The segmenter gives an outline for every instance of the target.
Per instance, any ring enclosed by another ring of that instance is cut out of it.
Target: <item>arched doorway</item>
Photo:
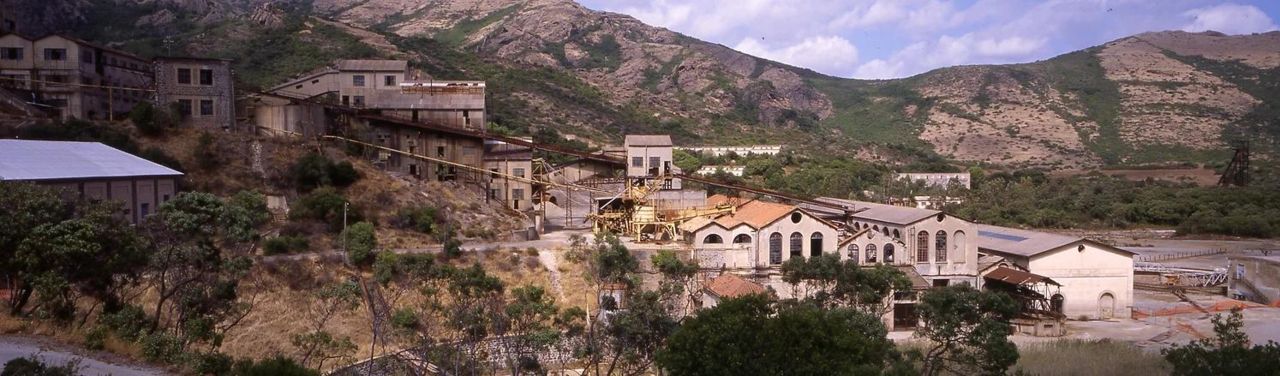
[[[1115,308],[1115,297],[1110,293],[1103,293],[1099,299],[1098,303],[1100,312],[1099,316],[1103,319],[1109,319],[1114,318]]]

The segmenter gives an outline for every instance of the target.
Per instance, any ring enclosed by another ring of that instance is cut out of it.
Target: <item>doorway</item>
[[[916,309],[916,304],[912,303],[899,303],[894,305],[893,330],[908,330],[913,329],[917,326],[919,319]]]
[[[1105,319],[1109,319],[1114,318],[1115,308],[1115,297],[1110,293],[1103,293],[1099,299],[1100,318]]]

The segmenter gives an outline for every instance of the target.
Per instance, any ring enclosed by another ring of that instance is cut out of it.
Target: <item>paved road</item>
[[[154,376],[171,374],[162,370],[150,367],[124,364],[117,359],[110,359],[119,357],[108,354],[92,354],[87,351],[76,349],[38,338],[13,336],[0,336],[0,363],[6,363],[13,359],[37,355],[47,364],[56,365],[64,364],[79,358],[79,375],[146,376]]]

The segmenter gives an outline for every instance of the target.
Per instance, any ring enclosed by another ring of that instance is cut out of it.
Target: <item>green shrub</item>
[[[392,226],[403,229],[411,229],[422,233],[431,234],[437,219],[437,213],[435,207],[423,206],[412,206],[414,207],[401,208],[391,222]]]
[[[137,340],[143,333],[146,328],[150,325],[150,321],[144,310],[140,307],[135,305],[127,305],[117,311],[109,313],[105,313],[99,317],[99,324],[110,330],[123,339],[131,341]]]
[[[290,174],[296,187],[303,191],[310,191],[319,187],[326,186],[346,187],[351,185],[361,177],[352,164],[345,161],[336,163],[320,153],[309,153],[298,160],[290,167]]]
[[[249,360],[242,360],[237,362],[232,368],[230,375],[235,376],[318,376],[321,374],[317,371],[308,369],[298,364],[291,359],[276,355],[273,357],[257,361]]]
[[[290,219],[297,220],[314,220],[326,223],[331,232],[341,231],[343,223],[343,215],[346,198],[331,187],[324,187],[315,190],[301,197],[290,213]],[[358,209],[351,205],[347,210],[347,223],[352,223],[360,221],[362,217]]]
[[[3,370],[0,372],[0,376],[74,376],[79,374],[80,367],[78,359],[59,365],[49,365],[36,355],[31,356],[15,358],[5,363]]]
[[[350,226],[341,234],[348,256],[352,262],[358,265],[366,265],[373,261],[374,251],[377,245],[376,234],[374,227],[370,222],[359,222]]]
[[[162,135],[166,128],[172,127],[176,121],[167,110],[157,108],[149,102],[143,101],[132,108],[129,114],[129,118],[133,124],[142,134],[153,137]]]
[[[310,245],[308,239],[302,236],[278,236],[266,240],[263,244],[264,255],[276,255],[280,254],[304,252],[310,250]]]
[[[174,336],[164,333],[153,333],[142,338],[141,341],[143,358],[149,361],[170,364],[177,364],[182,362],[185,357],[184,345],[182,340]]]
[[[418,328],[418,318],[416,312],[411,308],[402,308],[395,311],[392,316],[391,320],[393,327],[403,330],[412,330]]]
[[[233,359],[229,356],[215,351],[213,352],[196,354],[193,359],[191,366],[196,373],[202,375],[226,375],[231,371],[234,363]]]

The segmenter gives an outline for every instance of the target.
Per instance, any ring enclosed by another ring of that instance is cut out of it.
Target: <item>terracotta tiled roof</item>
[[[730,197],[722,194],[716,194],[708,197],[706,200],[707,206],[715,206],[723,203],[727,203],[736,205],[742,202],[741,198],[734,197]]]
[[[707,282],[705,289],[719,298],[730,298],[754,294],[762,294],[768,292],[763,286],[746,280],[736,275],[725,273]]]
[[[740,205],[733,214],[719,217],[715,222],[726,228],[732,228],[742,224],[746,224],[757,230],[788,214],[797,209],[795,206],[755,200]]]

